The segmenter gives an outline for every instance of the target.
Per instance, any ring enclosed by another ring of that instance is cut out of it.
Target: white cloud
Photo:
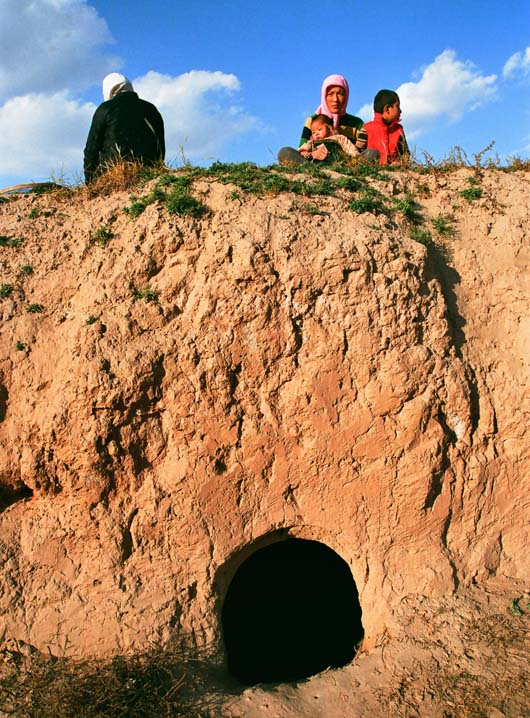
[[[508,59],[503,68],[503,75],[506,79],[521,76],[526,76],[530,74],[530,47],[527,47],[524,51],[520,51],[515,53]]]
[[[0,5],[0,99],[34,92],[41,93],[55,92],[67,88],[71,91],[82,89],[99,82],[104,75],[119,68],[121,62],[103,50],[113,39],[106,22],[86,0],[1,0]]]
[[[133,83],[140,96],[156,105],[164,118],[166,137],[166,158],[168,162],[180,158],[182,151],[188,160],[199,161],[217,159],[225,143],[251,130],[260,130],[261,126],[257,119],[248,114],[234,101],[234,97],[240,90],[240,84],[236,75],[213,71],[193,70],[177,77],[173,77],[152,71],[137,79]]]
[[[420,134],[440,118],[446,117],[452,122],[459,120],[467,111],[473,110],[494,99],[497,93],[497,78],[495,74],[483,75],[472,62],[459,60],[453,50],[447,49],[435,58],[433,62],[422,69],[420,79],[416,82],[408,82],[395,89],[400,96],[404,125],[409,139]],[[372,105],[365,105],[358,111],[361,117],[373,116]]]
[[[166,134],[166,162],[181,159],[181,149],[189,161],[205,161],[218,158],[227,142],[251,130],[262,129],[257,120],[248,114],[233,100],[241,88],[236,76],[220,72],[192,71],[176,77],[150,72],[132,82],[141,97],[154,103],[164,118]],[[0,182],[3,186],[11,181],[48,180],[51,173],[63,170],[68,177],[79,174],[82,168],[83,152],[95,105],[73,98],[66,90],[52,94],[34,93],[12,98],[0,106],[0,173],[10,180]]]
[[[82,90],[100,82],[108,72],[120,69],[121,63],[107,53],[107,46],[114,41],[106,22],[88,0],[0,0],[0,173],[7,182],[46,179],[63,167],[67,177],[81,173],[83,151],[95,106],[80,99]],[[240,85],[237,76],[217,71],[193,71],[174,77],[151,71],[135,80],[133,84],[141,97],[151,101],[158,107],[165,121],[167,161],[178,160],[183,152],[187,160],[206,161],[219,156],[227,142],[251,130],[260,129],[259,123],[238,104]]]
[[[69,97],[65,91],[49,95],[33,94],[13,98],[0,107],[0,154],[2,158],[0,172],[4,175],[20,177],[22,181],[34,180],[39,181],[49,179],[52,173],[60,173],[63,169],[69,175],[79,172],[82,165],[82,155],[90,123],[95,107],[92,103],[82,103]]]

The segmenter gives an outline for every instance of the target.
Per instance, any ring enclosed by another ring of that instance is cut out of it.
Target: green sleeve
[[[339,133],[345,136],[355,144],[356,144],[358,131],[363,125],[363,121],[357,117],[346,113],[345,115],[341,117],[338,129]]]
[[[302,146],[303,144],[311,139],[311,122],[314,116],[314,115],[307,118],[303,129],[300,141],[298,147]]]

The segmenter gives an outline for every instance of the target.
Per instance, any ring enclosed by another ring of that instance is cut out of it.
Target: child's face
[[[320,120],[315,120],[311,125],[312,136],[312,140],[321,140],[325,138],[331,134],[331,126],[327,124]]]
[[[385,106],[383,114],[383,119],[387,124],[391,124],[399,119],[401,115],[400,102],[398,99],[393,105],[389,105]]]

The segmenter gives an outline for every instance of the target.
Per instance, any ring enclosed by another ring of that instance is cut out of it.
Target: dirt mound
[[[450,630],[472,631],[451,618],[450,604],[470,606],[494,584],[506,613],[528,576],[529,452],[529,186],[527,173],[464,169],[452,172],[376,171],[372,176],[267,174],[251,185],[227,174],[178,173],[129,192],[92,197],[83,191],[67,195],[15,196],[0,204],[1,313],[0,372],[0,484],[2,488],[0,606],[0,632],[59,655],[106,656],[163,643],[179,631],[222,647],[222,608],[235,574],[255,552],[281,540],[318,542],[337,554],[351,570],[362,611],[363,652],[352,666],[311,679],[331,684],[340,673],[355,687],[354,671],[384,651],[398,667],[408,639],[427,652],[406,668],[411,681],[441,660],[429,637],[431,618],[405,619],[403,606],[439,606]],[[464,641],[444,648],[447,655],[465,655]],[[397,667],[389,681],[408,680]],[[315,563],[314,581],[328,574]],[[285,706],[268,715],[289,715]]]

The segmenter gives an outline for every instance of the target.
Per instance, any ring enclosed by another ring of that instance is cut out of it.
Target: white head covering
[[[133,87],[129,80],[121,73],[114,72],[107,75],[104,79],[102,85],[103,96],[105,101],[111,99],[120,92],[127,91],[133,91]]]

